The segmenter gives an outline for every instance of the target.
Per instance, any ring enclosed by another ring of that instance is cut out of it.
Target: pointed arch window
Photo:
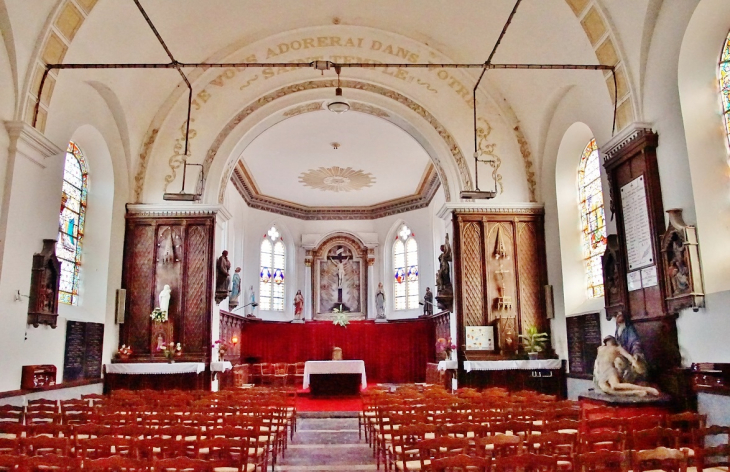
[[[730,149],[730,33],[728,33],[723,46],[719,66],[719,82],[723,116],[723,121],[728,149]]]
[[[584,149],[581,158],[578,173],[579,203],[579,209],[581,217],[582,239],[582,246],[586,277],[587,298],[594,298],[603,296],[603,281],[601,257],[606,247],[606,240],[605,217],[600,175],[600,161],[595,139],[592,139]]]
[[[260,309],[264,310],[279,311],[284,311],[285,277],[285,246],[279,232],[273,225],[263,239],[260,249]]]
[[[393,246],[394,288],[394,306],[395,310],[418,309],[419,297],[418,268],[418,246],[414,234],[405,224],[400,227]]]
[[[56,248],[56,253],[61,263],[61,268],[59,294],[59,302],[70,305],[78,305],[79,293],[79,271],[81,263],[82,245],[84,233],[85,214],[87,201],[88,171],[83,152],[74,142],[69,142],[65,157],[60,215],[59,216],[59,233]]]

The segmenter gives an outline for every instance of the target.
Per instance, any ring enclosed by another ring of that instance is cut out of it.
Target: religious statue
[[[247,305],[251,306],[250,310],[251,310],[247,316],[254,316],[253,312],[255,307],[257,306],[256,299],[256,295],[252,285],[249,288],[249,302]]]
[[[169,305],[171,296],[171,290],[170,286],[166,284],[163,288],[158,297],[159,307],[162,312],[168,313],[169,309]]]
[[[230,280],[230,276],[229,272],[231,267],[231,263],[228,259],[228,251],[224,250],[216,262],[216,279],[215,302],[219,303],[229,295]]]
[[[670,288],[672,296],[682,295],[691,291],[689,276],[689,269],[685,261],[685,247],[683,241],[680,240],[675,233],[670,246],[667,251],[667,255],[669,262],[668,274],[670,278],[671,286]]]
[[[345,276],[345,265],[349,259],[345,259],[340,255],[338,253],[339,260],[334,259],[336,258],[330,257],[329,259],[337,268],[337,288],[342,289],[344,284]]]
[[[638,380],[642,380],[647,370],[647,366],[646,361],[638,334],[628,318],[623,312],[619,312],[616,317],[616,330],[614,338],[619,345],[636,359],[636,363],[641,367],[639,369],[633,368],[633,362],[631,366],[627,365],[625,370],[621,374],[621,378],[628,382],[633,382]]]
[[[382,282],[378,284],[378,288],[375,296],[376,310],[376,319],[385,319],[385,295]]]
[[[240,274],[241,268],[236,266],[232,279],[231,290],[229,298],[229,308],[232,309],[236,308],[240,302],[238,301],[241,291],[241,281]]]
[[[621,373],[627,370],[629,364],[637,371],[641,371],[642,367],[638,362],[636,358],[625,349],[619,345],[615,337],[608,335],[603,341],[603,345],[598,348],[597,356],[594,366],[594,382],[599,389],[603,392],[610,395],[633,396],[645,396],[649,394],[658,396],[659,392],[654,388],[631,383],[621,376]]]
[[[427,287],[426,292],[424,296],[424,306],[423,315],[432,315],[433,313],[433,293],[431,292],[429,287]]]
[[[295,320],[301,320],[303,312],[304,304],[304,298],[301,292],[301,290],[297,290],[297,292],[294,298],[295,316]]]
[[[453,287],[451,282],[450,267],[449,263],[452,261],[452,253],[448,234],[446,234],[445,243],[440,246],[441,253],[439,256],[439,269],[436,275],[437,291],[438,308],[450,311],[453,307]]]

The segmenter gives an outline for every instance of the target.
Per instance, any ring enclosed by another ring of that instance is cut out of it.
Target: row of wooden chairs
[[[233,452],[237,448],[232,444],[229,448],[225,442],[218,442],[216,452],[220,456],[210,459],[204,459],[190,458],[185,456],[148,461],[116,455],[104,458],[94,459],[86,459],[52,455],[30,457],[26,456],[0,455],[0,470],[16,472],[76,472],[80,470],[91,472],[109,472],[113,471],[140,472],[211,472],[223,470],[230,471],[252,472],[251,464],[241,463],[240,456]]]
[[[296,363],[258,363],[250,365],[249,373],[252,383],[258,385],[274,385],[283,386],[292,385],[297,386],[303,383],[305,362],[298,362]]]

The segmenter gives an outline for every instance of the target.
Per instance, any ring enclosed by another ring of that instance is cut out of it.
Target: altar
[[[495,386],[505,388],[511,391],[532,390],[546,394],[555,395],[559,398],[567,398],[564,361],[557,359],[525,360],[508,360],[463,361],[465,386],[475,388],[483,388]]]
[[[136,390],[148,389],[157,390],[169,390],[173,389],[188,390],[206,390],[210,388],[210,376],[208,372],[206,363],[200,362],[178,362],[172,363],[158,362],[150,363],[113,363],[104,365],[104,393],[107,394],[113,390],[121,389]]]
[[[310,388],[311,394],[316,396],[357,395],[361,389],[367,388],[367,382],[365,368],[365,364],[363,360],[343,360],[341,361],[306,361],[304,370],[303,387],[305,389]]]

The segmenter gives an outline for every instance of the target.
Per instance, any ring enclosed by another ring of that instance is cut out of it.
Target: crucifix
[[[345,249],[340,246],[339,245],[336,251],[336,256],[330,256],[329,259],[337,268],[337,279],[338,297],[337,304],[342,307],[343,288],[345,276],[345,265],[351,258],[345,255],[344,256]]]

